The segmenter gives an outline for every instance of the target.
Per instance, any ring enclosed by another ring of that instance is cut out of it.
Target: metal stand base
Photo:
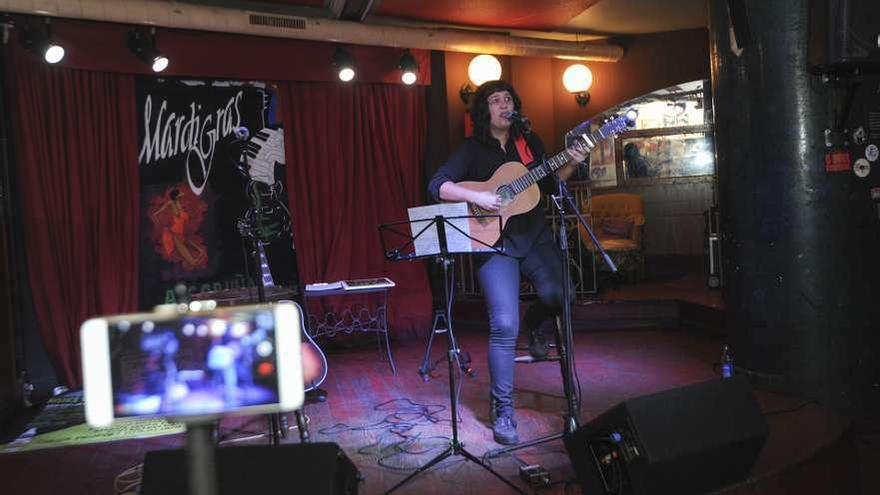
[[[509,486],[516,492],[525,495],[525,492],[487,465],[463,447],[463,445],[457,442],[451,442],[449,447],[434,458],[426,463],[390,489],[384,495],[388,495],[396,490],[418,475],[451,456],[460,455],[464,456],[466,460],[474,462]]]
[[[431,373],[436,367],[440,359],[432,364],[430,359],[434,339],[436,335],[448,333],[448,323],[444,310],[435,310],[432,330],[428,340],[424,357],[418,372],[424,382],[430,381],[431,377]],[[456,351],[459,355],[457,360],[463,373],[474,378],[476,374],[471,365],[471,359],[469,353],[463,352],[456,346]]]
[[[280,446],[282,438],[286,438],[288,433],[288,419],[286,415],[277,413],[268,415],[268,421],[271,443],[274,446]],[[310,443],[310,435],[307,423],[303,409],[298,409],[294,412],[301,443]]]
[[[454,366],[459,362],[461,356],[451,322],[451,308],[449,268],[453,261],[451,257],[441,255],[437,259],[443,266],[446,301],[446,311],[444,316],[446,320],[447,348],[446,354],[449,385],[449,394],[452,432],[452,437],[448,448],[409,475],[386,492],[386,495],[390,494],[420,474],[424,472],[448,457],[461,454],[467,460],[475,463],[502,481],[516,492],[525,495],[523,491],[519,488],[465,449],[459,440],[458,429],[458,407]],[[463,369],[463,364],[458,364]]]

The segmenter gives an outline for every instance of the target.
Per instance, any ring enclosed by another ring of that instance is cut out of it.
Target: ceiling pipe
[[[542,56],[604,62],[617,62],[625,53],[621,46],[603,42],[578,42],[549,39],[517,37],[503,34],[451,29],[434,29],[368,24],[336,20],[274,14],[164,0],[68,0],[60,1],[0,0],[0,11],[14,13],[138,25],[274,37],[336,42],[359,45],[366,45],[517,56]]]

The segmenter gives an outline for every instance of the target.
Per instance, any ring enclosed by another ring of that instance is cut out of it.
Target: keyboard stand
[[[332,338],[339,334],[352,334],[358,332],[376,332],[377,340],[380,356],[383,352],[383,337],[384,339],[384,350],[393,374],[397,372],[390,345],[387,317],[388,293],[393,285],[371,286],[357,287],[353,284],[348,289],[343,288],[328,290],[304,290],[305,301],[304,310],[308,324],[307,331],[313,339],[324,337]],[[355,296],[365,294],[378,294],[381,298],[375,307],[367,307],[363,305],[351,305],[339,306],[337,310],[320,315],[312,314],[308,305],[309,299],[332,296]],[[359,281],[347,281],[355,284]]]

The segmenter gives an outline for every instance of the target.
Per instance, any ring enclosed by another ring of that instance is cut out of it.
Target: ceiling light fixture
[[[470,82],[463,85],[460,91],[460,98],[468,105],[475,89],[487,81],[500,80],[502,73],[502,66],[496,57],[488,54],[482,54],[473,58],[469,64],[468,69],[468,75]]]
[[[407,85],[412,85],[418,80],[418,63],[407,48],[401,58],[398,66],[401,71],[401,81]]]
[[[156,32],[155,28],[151,28],[148,34],[139,28],[132,28],[129,33],[129,40],[128,44],[130,51],[145,63],[149,65],[153,71],[157,73],[165,70],[169,64],[169,58],[156,49],[156,41],[155,36]]]
[[[341,48],[337,48],[333,56],[333,65],[337,70],[339,79],[344,82],[348,82],[354,79],[356,72],[353,58],[348,51],[340,47]]]
[[[50,19],[46,18],[40,25],[36,26],[29,24],[25,24],[22,34],[22,41],[25,48],[39,54],[43,57],[44,61],[50,64],[55,64],[61,61],[65,55],[65,50],[62,45],[52,39],[50,25]]]

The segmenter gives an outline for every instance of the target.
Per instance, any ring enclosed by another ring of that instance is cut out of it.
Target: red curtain
[[[48,66],[13,42],[6,47],[15,136],[17,182],[21,191],[24,241],[39,329],[60,381],[74,388],[82,385],[78,329],[83,321],[91,316],[134,311],[138,308],[139,186],[134,75]],[[431,328],[431,293],[422,263],[391,263],[384,260],[377,230],[379,224],[406,219],[406,207],[423,203],[424,179],[422,175],[427,120],[424,87],[361,83],[350,86],[321,82],[279,82],[280,118],[286,128],[287,181],[302,283],[388,275],[399,285],[391,294],[389,318],[394,330]]]
[[[425,269],[422,263],[385,261],[378,231],[378,225],[407,219],[406,208],[424,203],[423,166],[427,124],[425,88],[395,85],[365,84],[349,85],[309,82],[288,82],[279,85],[280,116],[285,123],[287,178],[301,283],[325,282],[351,278],[388,276],[399,285],[391,294],[388,313],[391,325],[396,331],[430,328],[431,297]]]
[[[60,381],[77,388],[81,383],[79,327],[88,317],[136,310],[138,298],[138,181],[134,81],[133,76],[50,67],[14,46],[7,50],[14,71],[10,80],[15,138],[17,181],[20,191],[24,238],[34,303],[43,341]]]

